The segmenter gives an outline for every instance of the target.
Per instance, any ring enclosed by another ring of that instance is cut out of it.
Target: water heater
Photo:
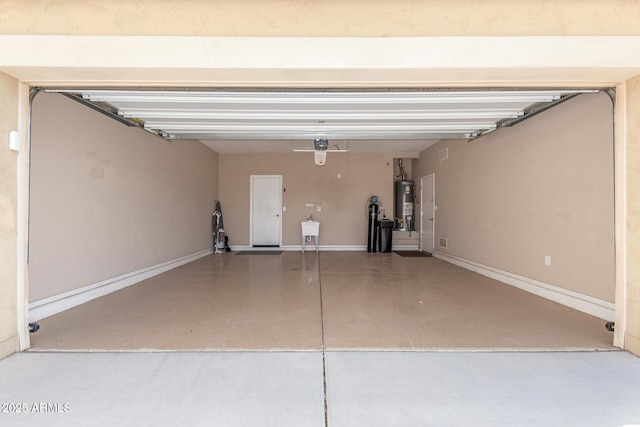
[[[395,230],[406,231],[415,231],[414,201],[415,187],[413,182],[404,180],[395,182]]]

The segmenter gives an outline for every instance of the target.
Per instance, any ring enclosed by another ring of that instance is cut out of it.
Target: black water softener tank
[[[367,252],[376,252],[377,240],[378,220],[377,222],[378,214],[378,210],[377,197],[371,197],[371,202],[368,207],[368,239]]]

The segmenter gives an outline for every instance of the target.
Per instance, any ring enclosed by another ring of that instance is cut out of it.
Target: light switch
[[[287,209],[286,206],[283,206],[282,211],[285,212],[286,212]]]

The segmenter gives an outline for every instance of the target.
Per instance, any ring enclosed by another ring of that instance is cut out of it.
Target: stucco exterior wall
[[[18,279],[17,248],[17,233],[18,189],[17,178],[18,174],[17,165],[18,154],[8,149],[9,133],[13,130],[18,130],[18,108],[19,84],[17,80],[0,72],[0,141],[4,142],[0,146],[0,261],[0,325],[0,358],[4,357],[13,353],[18,350],[17,323],[17,283]]]
[[[627,147],[627,217],[626,230],[627,252],[626,327],[626,335],[625,339],[627,349],[635,354],[640,356],[640,76],[626,82],[627,113],[626,117],[627,131],[626,137]]]
[[[639,34],[640,10],[637,2],[621,0],[597,0],[577,1],[555,0],[530,0],[526,2],[507,0],[477,1],[473,0],[425,1],[318,0],[306,1],[223,0],[211,1],[149,0],[106,2],[80,2],[72,0],[9,0],[0,4],[0,14],[10,14],[12,19],[0,20],[0,33],[10,34],[127,35],[228,36],[343,36],[348,37],[377,36],[386,37],[393,36],[506,35],[515,36],[538,35],[620,35]]]

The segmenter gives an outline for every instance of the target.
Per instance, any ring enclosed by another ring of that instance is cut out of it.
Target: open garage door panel
[[[250,145],[247,141],[261,141],[253,151],[291,151],[291,142],[283,145],[282,141],[319,139],[357,141],[370,140],[385,141],[384,148],[389,152],[404,151],[403,140],[416,141],[411,147],[417,152],[424,148],[424,143],[416,142],[446,139],[461,139],[472,140],[504,127],[508,127],[580,94],[597,92],[597,89],[491,89],[463,90],[441,89],[405,90],[333,90],[272,89],[256,90],[146,89],[45,89],[46,91],[62,93],[131,126],[137,126],[168,140],[195,139],[206,141],[230,141],[226,143],[212,142],[212,146],[219,152],[240,152]],[[366,144],[356,142],[349,148],[355,151],[369,151]],[[368,144],[380,151],[379,144]]]

